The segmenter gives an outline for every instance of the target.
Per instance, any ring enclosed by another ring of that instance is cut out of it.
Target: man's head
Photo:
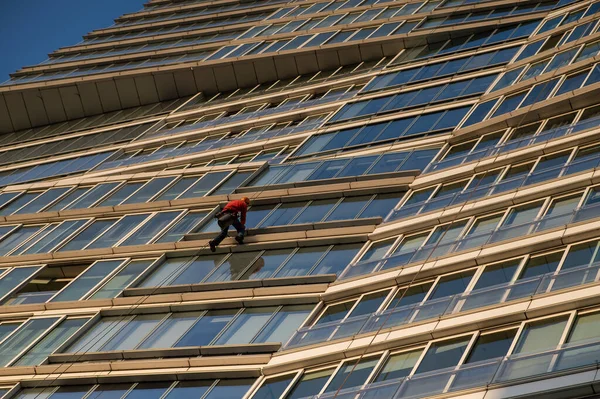
[[[248,205],[250,205],[250,199],[247,197],[243,197],[240,199]]]

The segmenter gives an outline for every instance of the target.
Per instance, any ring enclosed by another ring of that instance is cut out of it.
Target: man
[[[229,228],[232,224],[237,232],[236,240],[239,244],[243,244],[245,233],[245,226],[247,210],[250,203],[249,198],[243,197],[239,200],[231,200],[223,209],[214,216],[218,218],[218,224],[221,229],[221,231],[219,235],[209,242],[210,250],[214,253],[217,246],[227,237]]]

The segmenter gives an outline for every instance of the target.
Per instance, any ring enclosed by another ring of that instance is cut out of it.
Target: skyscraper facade
[[[586,0],[150,0],[141,11],[119,17],[112,26],[89,33],[82,42],[56,50],[42,64],[21,68],[0,86],[0,397],[4,399],[195,399],[592,398],[600,386],[600,4]],[[214,216],[230,199],[251,198],[244,245],[229,237],[212,253],[207,242],[220,231]]]

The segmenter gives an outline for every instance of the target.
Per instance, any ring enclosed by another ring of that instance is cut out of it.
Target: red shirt
[[[223,212],[238,213],[242,216],[240,216],[240,221],[242,225],[245,225],[246,219],[246,215],[248,207],[246,203],[244,201],[240,200],[232,200],[223,208]]]

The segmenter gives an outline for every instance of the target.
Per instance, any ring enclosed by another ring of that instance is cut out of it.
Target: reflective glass
[[[85,249],[89,249],[111,247],[119,241],[133,229],[135,228],[147,218],[150,214],[139,214],[135,215],[127,215],[120,219],[103,234]]]
[[[165,212],[160,212],[151,217],[147,222],[124,241],[118,246],[140,245],[148,243],[160,232],[184,211],[167,211]]]
[[[106,261],[100,261],[96,262],[82,273],[53,298],[52,298],[51,302],[64,301],[70,301],[79,300],[88,292],[107,276],[123,263],[123,260],[110,260]]]

